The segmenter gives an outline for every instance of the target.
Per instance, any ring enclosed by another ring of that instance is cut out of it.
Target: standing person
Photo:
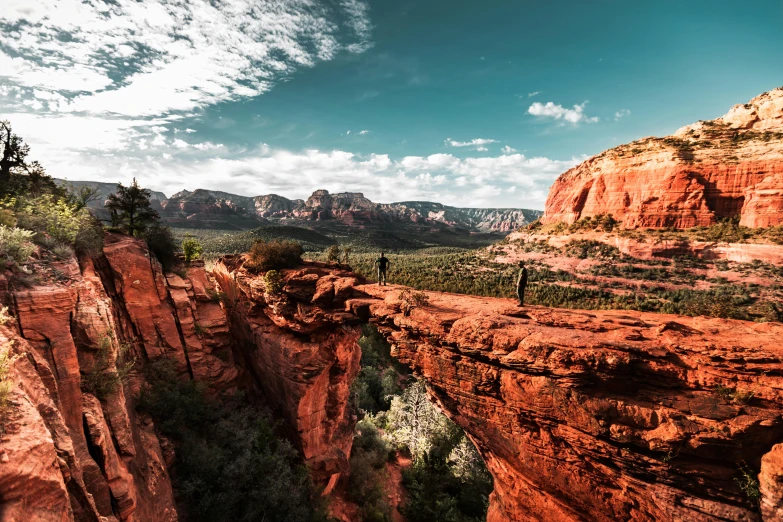
[[[385,257],[384,252],[381,252],[381,256],[375,262],[378,272],[378,284],[381,285],[381,284],[386,285],[386,276],[387,270],[390,265],[389,259]]]
[[[519,300],[519,306],[524,306],[524,295],[528,280],[528,273],[526,268],[523,263],[524,262],[519,262],[520,269],[517,281],[517,293]]]

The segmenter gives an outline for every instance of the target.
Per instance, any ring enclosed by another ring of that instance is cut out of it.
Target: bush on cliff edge
[[[248,256],[248,262],[246,265],[249,269],[256,272],[289,268],[299,265],[302,261],[303,248],[300,244],[292,241],[258,241],[252,246]]]

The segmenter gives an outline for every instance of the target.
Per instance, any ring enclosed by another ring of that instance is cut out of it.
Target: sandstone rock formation
[[[589,159],[561,175],[551,187],[542,222],[547,223],[564,222],[569,224],[588,216],[610,214],[622,222],[625,228],[684,228],[709,225],[722,218],[740,216],[742,226],[761,227],[783,224],[783,87],[755,97],[747,104],[734,106],[723,118],[699,122],[679,129],[674,135],[663,138],[646,138],[611,149]]]
[[[512,301],[429,292],[429,304],[402,314],[398,297],[401,287],[367,285],[346,267],[314,263],[283,271],[283,292],[268,292],[261,277],[245,270],[242,256],[226,256],[209,275],[197,264],[180,274],[164,274],[141,242],[132,238],[109,234],[103,256],[61,264],[66,277],[13,293],[15,321],[0,327],[0,345],[18,355],[11,367],[12,388],[9,412],[3,416],[0,443],[0,521],[175,521],[177,516],[165,450],[151,420],[134,409],[134,397],[142,383],[142,372],[134,372],[129,382],[101,397],[84,388],[83,379],[104,356],[113,362],[134,356],[140,363],[163,357],[174,360],[184,378],[200,380],[216,394],[242,386],[248,393],[262,395],[281,414],[314,477],[328,492],[346,475],[355,419],[349,407],[350,385],[359,368],[358,325],[371,320],[393,345],[393,356],[427,380],[432,398],[475,442],[494,478],[489,521],[666,520],[778,520],[783,509],[783,418],[782,325],[616,311],[585,312],[534,307],[517,308]],[[736,478],[759,478],[760,512]]]
[[[346,271],[315,266],[287,273],[284,295],[276,296],[265,292],[263,281],[242,270],[240,258],[227,258],[215,268],[215,276],[225,294],[232,333],[244,358],[239,363],[253,379],[257,387],[263,391],[268,401],[284,416],[316,481],[325,485],[327,494],[347,471],[355,421],[350,409],[350,385],[358,372],[361,353],[356,342],[360,335],[359,319],[348,313],[334,312],[333,308],[340,308],[351,295],[358,278]],[[327,316],[321,307],[330,310]]]

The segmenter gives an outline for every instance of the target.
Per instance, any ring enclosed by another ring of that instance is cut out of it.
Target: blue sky
[[[248,195],[273,193],[304,198],[315,189],[362,191],[376,202],[425,199],[463,206],[542,208],[551,181],[580,160],[615,145],[650,135],[666,135],[695,120],[713,118],[765,91],[783,85],[783,5],[778,1],[596,2],[291,0],[176,3],[165,0],[37,0],[10,0],[0,13],[0,28],[11,37],[0,40],[0,117],[9,119],[53,176],[124,182],[135,176],[145,185],[170,194],[184,188],[211,188]]]

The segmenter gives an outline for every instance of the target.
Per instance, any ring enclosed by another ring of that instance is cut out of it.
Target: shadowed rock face
[[[591,158],[561,175],[551,187],[542,221],[546,223],[565,222],[570,224],[584,217],[610,213],[627,228],[685,228],[710,225],[722,218],[741,216],[741,224],[751,228],[783,224],[783,87],[756,97],[747,104],[734,106],[724,117],[715,120],[699,122],[679,129],[674,135],[663,138],[646,138],[611,149]]]
[[[346,267],[312,263],[283,272],[284,292],[268,296],[261,277],[245,271],[241,256],[224,257],[210,276],[198,265],[165,277],[142,243],[124,236],[108,235],[104,257],[60,267],[70,278],[13,294],[19,330],[12,322],[0,327],[0,342],[22,356],[13,363],[11,407],[0,444],[0,520],[91,521],[105,520],[172,521],[177,519],[168,468],[173,460],[169,443],[156,434],[152,421],[134,410],[133,399],[143,381],[141,372],[102,400],[81,390],[80,377],[94,366],[101,345],[114,359],[125,342],[140,362],[166,357],[176,362],[183,377],[204,382],[215,393],[240,387],[263,396],[283,416],[315,479],[329,492],[346,473],[355,420],[349,409],[350,385],[359,368],[358,325],[371,320],[393,345],[392,355],[428,381],[431,397],[475,442],[494,478],[495,489],[490,500],[489,521],[666,520],[779,520],[783,507],[783,396],[783,325],[612,311],[588,312],[532,307],[517,309],[512,301],[428,292],[429,304],[403,315],[398,298],[401,287],[368,285]],[[739,487],[740,468],[759,478],[761,497],[759,510]]]

